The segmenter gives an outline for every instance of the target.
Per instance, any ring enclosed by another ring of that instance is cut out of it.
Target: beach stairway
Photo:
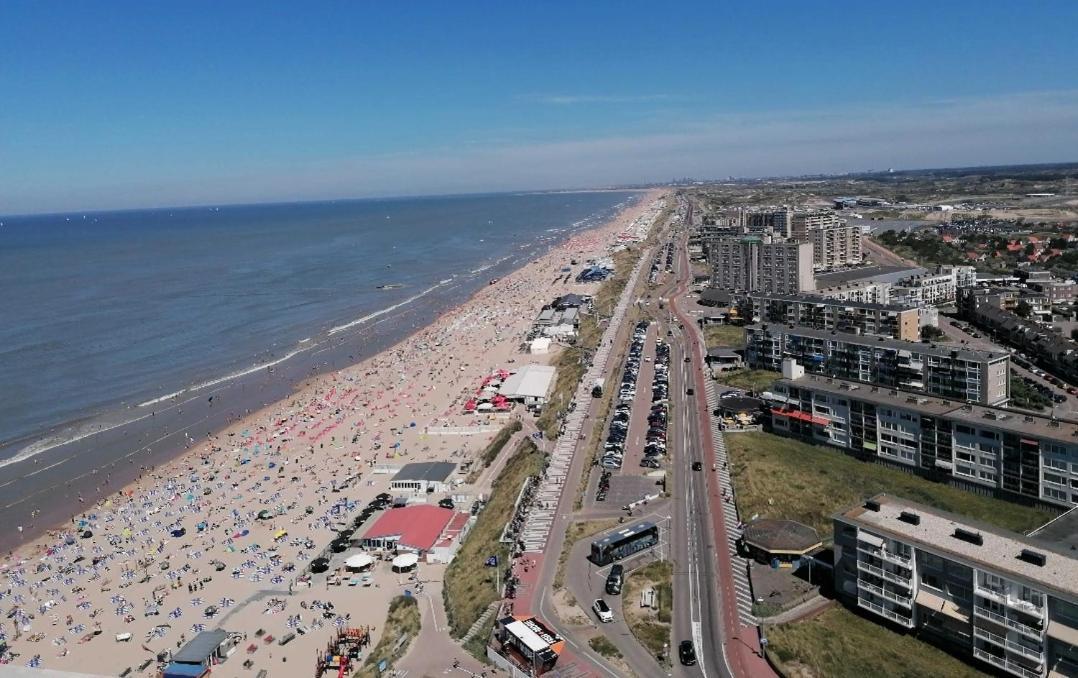
[[[613,342],[622,326],[644,265],[652,261],[652,252],[648,251],[643,254],[631,274],[603,334],[590,367],[579,384],[573,400],[578,406],[568,413],[563,432],[558,438],[537,491],[534,507],[529,511],[527,520],[520,537],[526,553],[539,553],[544,552],[557,509],[562,497],[571,465],[580,443],[580,434],[591,397],[591,385],[606,374]]]
[[[499,608],[501,601],[491,603],[483,613],[473,624],[468,630],[465,635],[460,641],[461,645],[465,645],[478,633],[483,629]]]

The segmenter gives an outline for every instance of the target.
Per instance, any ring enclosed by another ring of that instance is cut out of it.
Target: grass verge
[[[509,553],[508,545],[502,544],[499,539],[507,521],[512,515],[514,503],[526,478],[539,473],[544,462],[543,455],[529,438],[519,444],[494,482],[490,499],[446,571],[444,579],[444,601],[451,634],[457,638],[462,637],[488,606],[500,598],[496,587],[496,568],[485,567],[488,556],[498,555],[499,567],[504,567]]]
[[[623,593],[623,611],[627,625],[634,636],[653,656],[659,657],[670,644],[672,611],[673,606],[672,587],[673,564],[669,561],[655,561],[627,576]],[[648,587],[655,588],[658,609],[640,607],[641,592]]]
[[[566,534],[552,586],[556,590],[562,588],[564,584],[564,571],[571,549],[580,540],[610,529],[618,525],[618,518],[573,522],[567,527]]]
[[[825,540],[832,532],[831,514],[877,493],[885,492],[941,509],[978,519],[1009,530],[1025,532],[1048,521],[1054,515],[1037,509],[973,493],[878,464],[860,461],[833,448],[813,445],[767,433],[746,433],[725,437],[730,466],[740,512],[746,520],[755,515],[796,520],[814,527]]]
[[[378,664],[385,659],[390,669],[395,661],[407,652],[409,646],[419,634],[421,625],[421,618],[416,597],[410,596],[397,596],[391,601],[385,625],[379,642],[367,657],[362,668],[354,674],[358,678],[374,678],[379,675]],[[401,637],[406,638],[402,643]]]
[[[589,646],[597,653],[606,658],[613,658],[618,659],[622,657],[621,653],[611,641],[603,635],[593,637],[589,641]]]
[[[768,389],[781,377],[780,373],[767,370],[749,370],[745,369],[721,373],[717,378],[717,382],[733,387],[756,392],[760,392]]]
[[[703,328],[706,346],[710,349],[713,348],[743,348],[745,345],[745,332],[744,327],[728,325],[709,325]]]
[[[910,635],[904,635],[892,632],[841,607],[834,607],[811,619],[796,623],[770,626],[767,634],[770,657],[789,678],[827,677],[832,678],[861,678],[865,676],[885,676],[907,678],[930,676],[937,678],[970,678],[983,675],[958,659]]]
[[[480,460],[481,464],[472,470],[468,477],[467,481],[470,485],[477,480],[483,469],[487,468],[492,464],[511,437],[523,428],[522,424],[519,420],[515,420],[501,429],[484,449],[480,456]]]

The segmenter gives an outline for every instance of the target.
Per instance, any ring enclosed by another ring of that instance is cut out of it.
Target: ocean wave
[[[424,290],[393,305],[366,315],[344,324],[331,328],[328,333],[331,336],[343,331],[347,330],[389,313],[413,302],[452,282],[454,278],[450,277],[442,280],[436,284],[431,286]]]

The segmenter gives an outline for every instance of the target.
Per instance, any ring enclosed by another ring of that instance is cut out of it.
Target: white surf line
[[[453,277],[443,280],[432,286],[402,301],[388,307],[361,317],[357,319],[330,329],[328,333],[331,336],[389,313],[418,299],[453,281]]]

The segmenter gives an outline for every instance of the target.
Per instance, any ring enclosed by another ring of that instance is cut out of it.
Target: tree
[[[932,341],[946,336],[942,330],[935,326],[926,326],[921,329],[922,338]]]
[[[1032,308],[1030,304],[1023,300],[1018,303],[1015,309],[1015,314],[1023,318],[1028,318],[1032,312]]]
[[[1034,254],[1035,250],[1035,247],[1033,243],[1028,243],[1025,248],[1024,251],[1027,256],[1030,255]]]
[[[1070,334],[1072,340],[1078,341],[1078,328],[1074,329],[1072,329]]]

